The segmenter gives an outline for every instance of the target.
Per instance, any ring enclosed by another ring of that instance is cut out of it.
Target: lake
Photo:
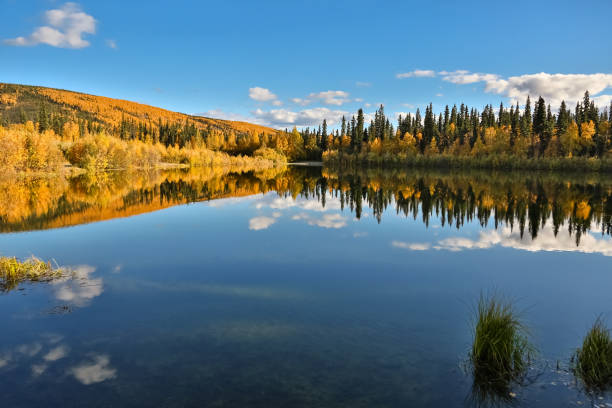
[[[606,176],[407,170],[335,171],[329,168],[290,168],[244,173],[206,169],[143,173],[111,173],[73,178],[0,181],[0,255],[24,258],[33,255],[74,269],[76,277],[46,284],[31,284],[0,294],[1,323],[0,364],[2,407],[160,406],[261,407],[461,407],[488,403],[472,395],[473,381],[465,363],[471,346],[474,309],[481,294],[497,292],[513,300],[539,352],[524,384],[513,389],[512,405],[549,407],[612,406],[612,396],[585,394],[569,370],[570,358],[597,317],[612,317],[612,178]]]

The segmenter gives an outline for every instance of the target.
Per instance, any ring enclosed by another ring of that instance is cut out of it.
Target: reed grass
[[[64,276],[64,269],[52,266],[51,262],[45,262],[33,256],[22,261],[14,257],[0,257],[0,291],[7,292],[16,288],[22,283],[41,282],[48,282],[54,279]]]
[[[590,391],[596,391],[605,389],[612,385],[612,340],[610,332],[601,318],[597,318],[595,322],[584,338],[582,347],[577,350],[572,359],[572,369],[577,378],[581,380],[586,389]]]
[[[529,342],[527,329],[521,322],[511,302],[505,300],[498,295],[484,296],[480,297],[476,312],[472,348],[469,355],[474,381],[473,394],[477,400],[491,399],[501,401],[511,399],[511,391],[512,385],[522,382],[526,375],[534,353],[534,348]]]

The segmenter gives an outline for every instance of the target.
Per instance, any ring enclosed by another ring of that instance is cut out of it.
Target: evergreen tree
[[[320,146],[322,150],[323,151],[327,150],[328,146],[328,142],[327,125],[326,119],[324,119],[322,125],[321,143]]]
[[[363,110],[360,108],[358,111],[357,122],[356,137],[356,141],[355,145],[359,150],[361,147],[361,145],[364,139],[364,117]]]
[[[532,135],[532,122],[531,105],[530,98],[528,95],[526,102],[524,111],[521,122],[521,136],[529,139]]]
[[[47,112],[45,102],[40,105],[38,117],[38,124],[39,132],[43,132],[49,129],[50,127],[48,114]]]

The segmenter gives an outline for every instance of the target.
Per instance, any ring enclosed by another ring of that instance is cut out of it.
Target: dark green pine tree
[[[40,106],[39,110],[38,119],[38,124],[39,132],[43,132],[49,129],[50,127],[49,121],[49,117],[46,108],[46,106],[43,102]]]
[[[341,135],[346,135],[347,133],[346,124],[346,120],[344,115],[342,116],[341,129]]]
[[[549,142],[548,137],[546,133],[547,127],[547,118],[546,105],[544,99],[540,96],[535,106],[533,121],[533,130],[534,134],[540,138],[540,153],[545,150]]]
[[[351,146],[353,150],[357,150],[361,146],[360,145],[357,140],[356,129],[356,120],[354,115],[353,114],[350,124],[350,128]]]
[[[328,141],[327,124],[326,119],[324,119],[322,125],[321,142],[320,146],[322,150],[323,151],[327,150],[328,146]]]
[[[591,107],[590,95],[588,91],[589,90],[586,90],[583,99],[582,107],[583,109],[582,122],[587,122],[591,120],[593,120],[590,107]]]
[[[525,107],[521,122],[521,136],[530,139],[532,135],[532,122],[531,103],[529,95],[527,98]]]
[[[429,145],[434,136],[435,130],[435,123],[432,104],[430,103],[428,107],[426,107],[423,132],[423,137],[421,141],[421,150],[424,151],[427,145]]]
[[[565,133],[570,123],[570,112],[567,108],[564,100],[562,100],[558,115],[556,124],[556,128],[558,136],[560,136]]]
[[[363,109],[360,108],[358,111],[356,129],[356,141],[355,145],[357,149],[360,149],[362,143],[364,139],[364,116]]]

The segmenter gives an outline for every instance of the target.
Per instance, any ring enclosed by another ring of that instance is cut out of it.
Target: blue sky
[[[2,19],[0,27],[0,82],[42,85],[131,100],[188,113],[205,113],[209,116],[246,120],[281,127],[313,125],[325,117],[332,122],[362,106],[369,113],[382,102],[387,113],[412,112],[431,101],[438,111],[445,105],[464,102],[475,106],[523,101],[526,94],[542,95],[554,105],[562,99],[574,102],[588,87],[603,106],[612,100],[612,0],[560,1],[418,1],[300,1],[172,1],[104,1],[0,0]]]

